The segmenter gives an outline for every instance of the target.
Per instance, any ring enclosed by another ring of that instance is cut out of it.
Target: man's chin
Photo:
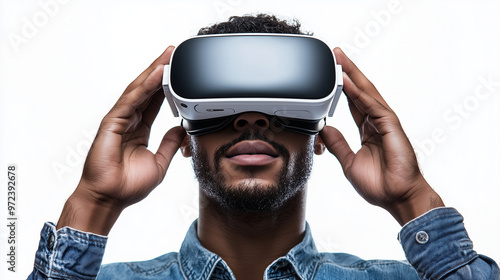
[[[244,214],[267,213],[278,211],[287,199],[287,194],[288,190],[280,189],[277,185],[261,184],[257,184],[257,180],[250,180],[248,181],[243,181],[235,185],[212,185],[208,188],[202,188],[209,199],[215,202],[220,207],[227,211]]]
[[[258,178],[244,178],[246,179],[232,180],[228,182],[225,182],[225,188],[233,189],[237,189],[241,191],[247,190],[251,193],[256,191],[264,193],[267,191],[272,192],[277,188],[277,182],[273,180]]]

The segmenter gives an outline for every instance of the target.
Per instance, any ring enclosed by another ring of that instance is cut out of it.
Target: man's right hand
[[[171,160],[178,149],[185,135],[185,131],[180,127],[174,127],[166,133],[156,153],[147,150],[151,126],[158,113],[164,98],[161,84],[164,65],[169,63],[173,47],[170,47],[130,84],[111,110],[103,119],[85,162],[82,177],[76,189],[67,201],[57,225],[57,229],[67,226],[83,231],[107,235],[123,209],[145,198],[163,180]]]

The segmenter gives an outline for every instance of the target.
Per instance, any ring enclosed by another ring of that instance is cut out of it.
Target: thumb
[[[340,131],[335,128],[330,126],[326,126],[320,133],[320,135],[326,147],[337,159],[340,163],[343,169],[344,173],[347,171],[353,160],[355,155],[349,145]]]

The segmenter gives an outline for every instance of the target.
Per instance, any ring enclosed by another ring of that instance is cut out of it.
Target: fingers
[[[123,93],[127,93],[135,88],[145,80],[157,66],[169,64],[172,52],[173,52],[174,48],[173,46],[169,46],[149,67],[145,70],[131,83],[129,85]]]
[[[340,48],[335,48],[333,51],[338,63],[342,66],[342,70],[349,76],[351,80],[361,91],[365,92],[369,95],[374,98],[386,107],[389,108],[388,104],[384,100],[375,87],[367,78],[349,58],[345,54]]]
[[[344,72],[343,74],[344,86],[343,90],[347,97],[349,102],[349,108],[357,126],[360,128],[368,116],[373,119],[377,119],[394,115],[391,109],[375,87],[357,67],[338,47],[333,50],[339,64],[341,64]]]
[[[155,61],[132,82],[127,88],[108,115],[108,117],[115,118],[128,118],[128,122],[119,127],[118,131],[122,132],[130,128],[130,127],[135,122],[129,118],[135,114],[136,118],[135,119],[142,117],[142,121],[150,128],[158,113],[164,98],[161,89],[161,84],[164,65],[169,63],[171,55],[174,49],[174,46],[169,46]]]
[[[144,110],[147,105],[147,102],[152,95],[160,89],[162,79],[163,71],[163,65],[159,65],[154,69],[151,72],[138,86],[124,96],[123,101],[124,103],[128,104],[136,110],[141,108],[142,105]]]
[[[170,63],[170,57],[174,48],[173,46],[170,46],[144,71],[130,84],[115,105],[103,120],[101,128],[107,130],[121,134],[137,126],[142,121],[147,127],[151,126],[160,108],[164,98],[161,92],[161,84],[164,65]]]
[[[353,160],[355,155],[349,145],[340,131],[333,127],[327,126],[320,132],[320,137],[322,138],[323,142],[328,150],[337,158],[341,165],[345,173],[349,168]]]
[[[165,175],[171,161],[176,152],[179,148],[186,134],[185,130],[181,126],[177,126],[172,128],[165,134],[155,155],[156,162],[162,174],[162,179]]]
[[[154,93],[149,102],[147,107],[143,112],[142,121],[147,127],[151,128],[152,124],[157,116],[160,109],[164,100],[165,100],[165,96],[163,91],[164,90],[160,89]]]
[[[358,109],[352,112],[358,126],[362,120],[366,115],[369,115],[376,118],[385,116],[388,110],[388,108],[378,100],[369,95],[364,91],[357,86],[345,72],[344,75],[344,91],[352,105],[351,106],[351,111],[353,111],[352,104]]]
[[[350,97],[350,93],[354,90],[358,90],[357,88],[350,79],[347,75],[346,73],[343,73],[344,86],[343,90],[347,98],[349,108],[352,116],[357,126],[360,127],[366,114],[366,112],[362,111],[353,101]]]
[[[131,91],[120,98],[105,118],[104,122],[106,123],[110,122],[115,124],[112,126],[118,125],[117,128],[112,129],[112,130],[121,134],[138,123],[136,122],[142,119],[142,113],[148,106],[152,99],[152,96],[159,90],[163,71],[162,66],[157,66],[141,84]]]

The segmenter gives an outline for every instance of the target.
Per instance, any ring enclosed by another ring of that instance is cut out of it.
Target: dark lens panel
[[[230,36],[197,37],[187,40],[177,47],[171,62],[171,85],[175,93],[187,99],[256,97],[268,98],[320,99],[329,95],[335,86],[335,69],[333,56],[331,51],[326,44],[312,37],[252,35],[234,35]]]
[[[288,118],[266,115],[270,121],[271,125],[270,129],[278,131],[285,130],[308,135],[314,135],[320,132],[323,128],[325,124],[325,119],[317,120],[304,120]],[[232,123],[239,114],[225,117],[216,118],[199,120],[190,120],[182,119],[182,125],[188,134],[197,136],[218,131],[223,129]]]

